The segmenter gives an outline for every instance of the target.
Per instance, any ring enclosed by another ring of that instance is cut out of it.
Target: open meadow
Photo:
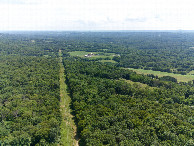
[[[189,74],[185,75],[170,73],[158,71],[147,70],[141,69],[127,68],[130,70],[132,70],[139,74],[145,74],[143,75],[152,74],[156,76],[157,75],[158,77],[169,76],[176,78],[178,82],[186,82],[194,80],[194,74],[193,76],[191,71]]]
[[[115,53],[111,53],[97,52],[93,52],[79,51],[72,51],[74,52],[69,52],[70,56],[74,56],[83,57],[91,59],[104,58],[108,58],[106,59],[112,60],[112,59],[115,55]],[[89,54],[93,53],[92,54],[94,55],[87,55]]]

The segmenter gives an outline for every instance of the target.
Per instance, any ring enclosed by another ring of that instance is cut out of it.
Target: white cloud
[[[190,0],[146,0],[77,0],[0,0],[0,30],[94,30],[99,30],[103,29],[108,30],[114,29],[112,30],[143,29],[194,29],[194,21],[193,17],[194,11],[193,7],[194,1]]]

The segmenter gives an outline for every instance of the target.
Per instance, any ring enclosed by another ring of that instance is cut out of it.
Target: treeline
[[[165,72],[182,74],[184,75],[193,70],[194,70],[194,33],[190,33],[158,32],[41,32],[19,32],[21,33],[1,34],[0,41],[0,54],[5,55],[13,54],[12,55],[18,54],[28,56],[41,56],[45,55],[49,56],[56,57],[58,52],[57,51],[59,48],[63,50],[64,56],[68,56],[67,52],[76,51],[101,52],[111,53],[115,53],[120,55],[120,57],[116,56],[115,55],[114,60],[118,62],[118,66],[122,67],[139,68],[149,70],[160,71]]]
[[[131,71],[122,69],[112,66],[94,62],[88,62],[73,58],[69,60],[67,58],[64,62],[67,81],[72,98],[72,102],[77,122],[79,135],[81,136],[80,145],[193,145],[192,136],[193,123],[192,117],[193,109],[190,107],[176,101],[174,97],[178,96],[184,98],[185,90],[192,88],[172,82],[157,80],[157,82],[165,82],[164,86],[158,86],[154,88],[148,87],[144,88],[140,88],[137,84],[132,86],[132,85],[120,79],[122,78],[145,83],[145,80],[151,80],[147,82],[155,81],[150,77],[138,75]],[[180,86],[178,95],[176,88]],[[173,86],[167,88],[166,84]]]
[[[174,103],[179,103],[189,105],[193,105],[194,103],[194,83],[192,82],[189,84],[181,83],[177,83],[177,81],[175,78],[167,76],[161,77],[160,78],[156,76],[152,75],[143,75],[137,74],[134,72],[130,70],[124,69],[119,68],[113,65],[104,65],[100,63],[77,58],[76,60],[78,60],[79,61],[75,62],[76,68],[75,72],[78,72],[82,74],[91,75],[95,77],[105,78],[110,79],[114,79],[118,80],[119,79],[123,79],[130,80],[134,82],[138,82],[149,85],[151,87],[158,87],[154,89],[161,93],[159,95],[155,95],[155,99],[156,98],[159,100],[162,96],[166,98],[162,99],[161,100],[161,101],[166,102],[171,101]],[[69,62],[66,67],[72,66],[73,67],[75,65],[72,65],[74,62]],[[75,58],[72,58],[72,60],[75,60]]]
[[[37,57],[7,56],[1,56],[0,59],[0,125],[0,145],[4,146],[5,145],[50,145],[58,142],[60,135],[60,131],[61,115],[59,109],[59,76],[58,74],[59,70],[58,61],[54,58]]]
[[[58,49],[65,46],[63,41],[59,41],[53,33],[53,36],[48,34],[50,33],[46,32],[48,33],[28,32],[17,32],[19,33],[15,33],[11,34],[7,33],[0,34],[0,55],[6,56],[4,55],[10,55],[15,56],[13,55],[32,56],[38,56],[56,57],[58,52]]]
[[[194,58],[193,53],[194,55],[194,49],[190,48],[185,49],[180,49],[174,48],[176,49],[145,49],[133,51],[132,53],[127,53],[123,54],[122,53],[120,57],[115,57],[112,59],[118,62],[118,66],[134,68],[138,69],[139,68],[147,70],[159,71],[171,73],[176,73],[184,75],[193,70],[194,70]]]
[[[155,32],[94,32],[74,33],[72,32],[63,36],[66,44],[63,49],[67,51],[78,51],[101,52],[106,52],[120,54],[120,57],[114,57],[114,60],[118,62],[118,66],[125,67],[136,68],[173,73],[183,74],[184,75],[193,70],[194,70],[194,47],[193,49],[194,43],[194,33]]]

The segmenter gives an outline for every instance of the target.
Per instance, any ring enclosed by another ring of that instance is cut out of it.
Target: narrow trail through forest
[[[78,141],[79,140],[76,134],[77,134],[77,128],[73,119],[74,116],[71,113],[70,105],[71,101],[71,99],[69,95],[68,94],[67,90],[67,86],[65,82],[64,68],[62,60],[62,53],[60,49],[59,52],[59,63],[60,69],[59,73],[60,79],[60,109],[62,116],[61,131],[61,137],[60,144],[58,145],[69,146],[79,146]]]

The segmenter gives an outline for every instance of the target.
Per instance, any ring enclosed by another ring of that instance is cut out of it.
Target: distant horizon
[[[179,30],[194,30],[194,8],[193,10],[194,1],[192,0],[176,1],[178,0],[145,0],[147,1],[139,0],[134,1],[132,0],[75,0],[68,1],[70,0],[0,0],[0,31],[121,31],[125,30],[140,31],[138,30],[147,31],[151,31],[160,30],[164,31]]]
[[[0,30],[0,33],[5,32],[194,32],[194,30]]]

